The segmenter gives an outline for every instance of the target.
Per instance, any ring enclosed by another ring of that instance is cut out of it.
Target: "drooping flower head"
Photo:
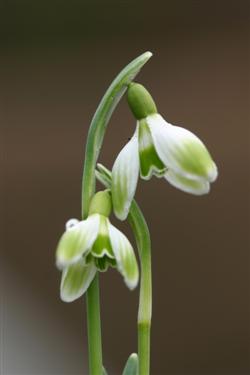
[[[93,279],[97,271],[106,271],[109,266],[114,267],[121,273],[127,286],[131,289],[135,288],[138,282],[138,268],[136,258],[132,247],[127,237],[111,224],[108,218],[111,211],[111,200],[110,193],[106,190],[95,194],[90,205],[89,215],[86,220],[80,221],[73,219],[69,220],[66,224],[66,229],[59,242],[56,252],[56,262],[58,267],[63,270],[60,291],[62,300],[66,302],[70,302],[78,298],[85,293]]]
[[[208,193],[210,189],[210,183],[216,180],[217,174],[217,168],[203,142],[195,135],[191,132],[181,127],[172,125],[165,121],[161,115],[157,113],[157,108],[149,92],[142,85],[135,83],[131,83],[128,89],[128,103],[137,121],[135,133],[131,139],[120,152],[115,161],[112,171],[112,197],[115,215],[121,220],[125,220],[128,214],[131,202],[135,194],[139,173],[142,179],[148,180],[154,175],[158,177],[164,177],[170,184],[183,191],[196,195],[202,195]]]

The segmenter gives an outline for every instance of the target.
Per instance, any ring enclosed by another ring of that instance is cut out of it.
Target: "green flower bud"
[[[110,192],[107,190],[103,191],[101,191],[96,193],[93,197],[91,201],[89,211],[89,215],[98,214],[102,215],[106,217],[109,217],[110,213],[111,213],[112,207]]]
[[[150,115],[157,113],[157,109],[154,101],[149,93],[144,87],[143,85],[136,83],[131,83],[128,88],[127,95],[128,104],[136,119],[140,120],[145,118]]]

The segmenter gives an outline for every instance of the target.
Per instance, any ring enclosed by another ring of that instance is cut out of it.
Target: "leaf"
[[[138,371],[138,357],[136,353],[132,353],[134,354],[131,354],[127,361],[127,362],[123,371],[122,375],[137,375]]]
[[[104,366],[102,369],[102,375],[108,375],[107,371]]]

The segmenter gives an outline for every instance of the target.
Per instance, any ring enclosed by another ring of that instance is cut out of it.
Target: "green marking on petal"
[[[106,255],[105,255],[101,258],[94,258],[96,269],[97,267],[98,271],[102,272],[106,272],[108,268],[109,264],[107,259],[108,259]]]
[[[113,268],[117,268],[117,263],[115,259],[116,258],[108,258],[109,266]]]
[[[158,156],[156,152],[150,130],[145,120],[141,120],[139,124],[139,149],[140,167],[140,171],[141,177],[147,180],[151,178],[154,173],[157,177],[161,177],[166,173],[166,168],[163,163]]]
[[[98,258],[94,258],[94,261],[97,269],[101,272],[106,272],[109,267],[110,266],[114,268],[116,268],[116,263],[115,259],[110,258],[106,255],[102,256],[104,257]]]
[[[202,143],[197,141],[187,140],[182,143],[182,145],[176,147],[173,153],[180,167],[180,170],[188,175],[192,175],[206,179],[211,180],[209,179],[210,171],[214,168],[214,164],[210,155],[207,149]]]
[[[95,257],[101,258],[105,255],[106,255],[110,258],[114,258],[114,254],[113,253],[112,248],[109,237],[108,227],[108,223],[107,218],[101,215],[100,216],[100,222],[99,231],[96,239],[92,247],[92,249],[91,254]]]
[[[71,302],[78,298],[84,294],[88,288],[94,277],[96,272],[96,266],[92,263],[86,265],[85,260],[81,258],[81,260],[65,269],[64,270],[62,276],[61,282],[60,293],[61,299],[65,302]]]

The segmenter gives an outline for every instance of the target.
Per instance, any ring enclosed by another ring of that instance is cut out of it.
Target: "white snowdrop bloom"
[[[78,298],[83,295],[94,278],[97,271],[106,271],[109,266],[116,268],[122,275],[126,284],[131,290],[137,286],[139,274],[135,255],[132,246],[126,236],[111,224],[108,218],[111,211],[111,199],[108,191],[102,191],[95,194],[90,206],[90,213],[87,219],[79,222],[70,220],[70,225],[66,225],[66,229],[59,242],[56,252],[56,262],[59,268],[63,270],[61,282],[61,299],[66,302],[70,302]]]
[[[209,192],[211,182],[215,181],[217,174],[217,168],[203,142],[195,135],[191,132],[181,127],[172,125],[165,121],[161,115],[157,113],[156,107],[150,95],[141,84],[133,84],[128,90],[128,98],[129,104],[137,120],[137,125],[135,133],[131,139],[125,146],[118,155],[113,166],[112,173],[112,196],[114,211],[117,217],[122,220],[126,219],[130,208],[130,205],[135,193],[139,175],[146,180],[150,179],[153,175],[160,177],[164,177],[170,184],[183,191],[196,195],[202,195]]]

